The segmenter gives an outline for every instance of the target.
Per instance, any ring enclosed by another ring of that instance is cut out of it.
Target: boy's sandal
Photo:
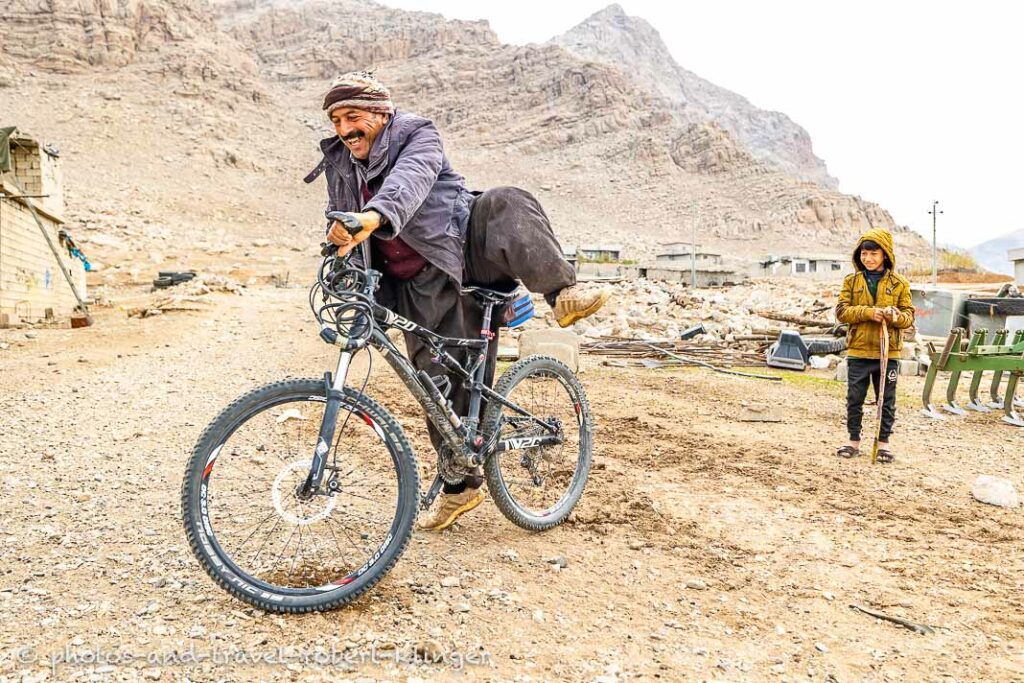
[[[839,457],[846,458],[850,458],[857,457],[860,453],[859,449],[853,447],[848,445],[845,445],[836,450],[836,455]]]
[[[895,458],[894,454],[891,451],[883,449],[879,449],[876,458],[876,462],[883,464],[888,464],[893,462]]]

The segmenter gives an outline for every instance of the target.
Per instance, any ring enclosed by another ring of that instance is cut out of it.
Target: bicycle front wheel
[[[301,495],[317,446],[327,398],[323,380],[303,379],[275,383],[249,392],[227,407],[203,432],[189,460],[182,487],[182,507],[186,536],[193,553],[217,584],[236,597],[267,611],[304,612],[338,608],[366,592],[390,570],[406,547],[412,532],[418,498],[418,474],[414,454],[398,423],[376,401],[345,387],[334,443],[327,454],[327,468],[319,494]]]
[[[577,377],[565,364],[553,358],[541,356],[529,356],[510,366],[495,385],[494,390],[528,414],[524,415],[493,400],[489,401],[483,422],[485,434],[497,433],[497,442],[505,445],[506,449],[490,455],[484,466],[488,488],[496,506],[512,523],[529,530],[544,530],[563,523],[582,496],[592,462],[592,418],[587,397]],[[553,426],[559,443],[537,446],[537,441],[553,436]]]

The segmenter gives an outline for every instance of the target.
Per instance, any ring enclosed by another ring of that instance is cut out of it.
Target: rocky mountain
[[[62,146],[72,220],[109,263],[132,263],[142,249],[150,262],[171,265],[202,258],[215,263],[226,253],[244,253],[246,262],[291,260],[299,244],[315,241],[323,204],[323,187],[302,185],[300,179],[319,159],[316,140],[331,133],[319,105],[326,82],[341,71],[369,67],[391,86],[398,107],[431,117],[438,123],[455,166],[475,189],[511,183],[538,193],[563,243],[618,242],[636,259],[652,254],[660,242],[689,237],[693,203],[699,204],[701,243],[745,259],[789,251],[846,251],[856,234],[871,226],[890,228],[904,251],[925,248],[917,234],[898,227],[883,208],[828,188],[823,165],[816,182],[764,157],[767,148],[783,159],[783,146],[745,142],[741,131],[768,130],[769,113],[752,111],[747,129],[713,115],[712,97],[702,94],[706,115],[653,90],[637,69],[584,57],[559,44],[503,46],[485,22],[449,21],[435,14],[397,10],[366,0],[230,0],[211,5],[198,0],[86,0],[39,5],[27,0],[0,0],[11,20],[0,23],[0,84],[5,118]],[[808,144],[788,152],[792,165],[811,149]]]
[[[813,153],[809,133],[782,113],[758,109],[743,97],[707,81],[677,64],[654,27],[641,18],[628,16],[619,5],[611,5],[564,34],[551,40],[576,55],[609,64],[626,72],[646,91],[664,101],[677,121],[683,124],[713,121],[739,141],[755,159],[762,161],[769,167],[800,179],[812,181],[828,188],[835,188],[838,182],[829,175],[824,162]]]
[[[1014,271],[1013,263],[1007,259],[1007,252],[1012,249],[1024,248],[1024,228],[981,243],[971,248],[969,252],[981,265],[994,272],[1013,275]]]

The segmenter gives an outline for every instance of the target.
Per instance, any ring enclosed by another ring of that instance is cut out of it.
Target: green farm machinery
[[[996,330],[991,344],[987,344],[988,329],[977,329],[969,338],[966,329],[957,327],[951,330],[942,352],[936,352],[933,346],[929,349],[930,363],[923,392],[924,416],[944,421],[945,417],[932,403],[931,396],[938,372],[950,372],[950,378],[946,390],[946,403],[940,407],[953,415],[965,415],[967,409],[983,413],[1001,409],[1004,414],[1002,420],[1010,425],[1024,427],[1024,421],[1017,412],[1016,408],[1024,408],[1024,401],[1016,398],[1016,388],[1024,372],[1024,330],[1018,330],[1010,341],[1007,329]],[[968,402],[963,408],[958,405],[956,395],[961,376],[965,372],[972,373]],[[980,396],[985,372],[992,372],[987,401]],[[1006,375],[1005,389],[999,390]]]

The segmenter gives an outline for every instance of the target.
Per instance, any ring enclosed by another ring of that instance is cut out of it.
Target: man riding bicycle
[[[576,286],[575,270],[565,261],[548,219],[536,198],[518,187],[499,187],[480,193],[468,191],[463,178],[451,168],[435,125],[426,118],[395,110],[388,88],[367,72],[351,72],[336,79],[325,94],[323,106],[338,136],[321,140],[322,161],[305,179],[307,183],[326,174],[329,211],[350,212],[362,229],[353,236],[337,221],[328,226],[327,236],[343,256],[368,239],[371,267],[384,273],[376,300],[400,315],[446,337],[478,337],[483,323],[480,306],[473,298],[460,296],[463,283],[510,290],[520,281],[529,291],[543,294],[561,328],[596,312],[610,297],[604,290],[585,292]],[[483,478],[478,471],[457,484],[445,483],[441,494],[417,525],[422,530],[440,531],[484,501]],[[443,367],[432,362],[430,351],[418,337],[405,333],[408,356],[416,368],[434,376],[446,374]],[[468,407],[469,392],[458,382],[451,382],[453,409],[462,416]],[[486,382],[492,382],[498,344],[491,344],[487,364]],[[428,420],[428,429],[435,449],[440,448],[441,437]],[[502,321],[496,319],[492,325],[495,331]]]

